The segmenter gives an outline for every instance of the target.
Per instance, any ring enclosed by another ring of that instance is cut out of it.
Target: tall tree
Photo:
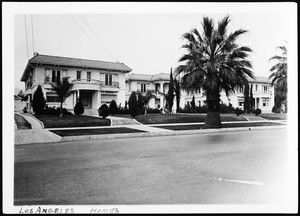
[[[274,86],[275,92],[275,105],[279,108],[283,102],[286,102],[287,96],[287,49],[285,45],[276,48],[280,50],[280,55],[276,55],[270,58],[270,62],[271,61],[275,62],[275,65],[272,66],[270,70],[271,74],[268,79],[272,79],[271,85]]]
[[[58,96],[60,100],[60,117],[63,117],[63,103],[67,97],[69,97],[72,93],[73,83],[71,83],[68,81],[68,77],[63,77],[62,80],[58,79],[57,78],[56,83],[53,83],[51,84],[54,90]]]
[[[179,112],[180,104],[180,96],[181,98],[180,89],[180,82],[179,80],[175,78],[174,81],[175,92],[176,100],[176,110],[177,114]]]
[[[250,93],[250,97],[249,101],[250,105],[250,111],[252,114],[252,112],[254,108],[254,104],[253,91],[253,84],[251,84]]]
[[[194,111],[196,107],[195,101],[195,99],[194,95],[193,95],[191,103],[191,107]]]
[[[171,113],[172,111],[173,104],[174,98],[174,83],[173,78],[172,69],[171,67],[170,76],[170,80],[168,92],[168,96],[167,98],[168,104],[168,108]]]
[[[196,28],[182,35],[187,42],[182,48],[186,48],[188,53],[182,56],[178,61],[184,63],[178,67],[176,71],[177,74],[183,74],[182,81],[182,89],[193,92],[200,88],[204,90],[206,94],[206,100],[208,108],[205,123],[206,127],[210,128],[221,127],[220,112],[220,93],[223,89],[227,95],[237,87],[242,87],[247,84],[248,84],[247,77],[253,78],[253,74],[251,70],[252,66],[251,62],[248,59],[248,53],[252,51],[248,46],[241,46],[236,43],[236,39],[248,31],[241,29],[239,29],[227,35],[227,27],[230,21],[229,16],[225,16],[215,28],[212,18],[204,17],[202,22],[203,32],[201,35]]]
[[[32,106],[33,110],[36,115],[38,115],[42,114],[43,111],[45,107],[46,101],[44,97],[44,96],[41,85],[38,85],[38,86],[33,95]]]
[[[246,114],[249,113],[250,109],[249,98],[249,85],[245,85],[244,92],[244,111]]]

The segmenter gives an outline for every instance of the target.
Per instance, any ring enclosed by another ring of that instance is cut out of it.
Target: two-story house
[[[159,109],[165,107],[166,101],[166,99],[164,95],[168,93],[170,79],[169,74],[165,73],[161,73],[153,75],[131,73],[126,76],[126,84],[125,82],[126,90],[126,100],[127,102],[129,98],[132,91],[140,92],[141,93],[145,93],[149,90],[153,91],[154,97],[150,99],[149,104],[148,104],[150,108],[157,108]]]
[[[132,73],[127,75],[126,80],[126,101],[127,101],[132,91],[142,92],[146,92],[148,90],[155,90],[156,94],[156,99],[151,99],[149,103],[149,108],[158,108],[165,107],[166,103],[166,99],[163,95],[158,93],[162,91],[165,95],[168,92],[170,79],[168,73],[162,73],[153,75],[141,74],[136,74]],[[274,105],[274,87],[271,86],[271,82],[268,78],[264,77],[255,77],[254,79],[248,78],[250,89],[252,84],[252,89],[254,101],[254,108],[260,108],[264,113],[271,112]],[[193,96],[195,97],[195,102],[196,106],[201,106],[205,105],[206,97],[204,90],[200,89],[195,92],[187,92],[181,89],[180,107],[182,108],[191,103]],[[244,88],[238,88],[227,97],[224,91],[221,92],[221,102],[228,105],[230,102],[233,107],[243,109],[244,101]],[[176,98],[174,98],[173,109],[174,113],[176,109]]]
[[[262,112],[267,113],[271,112],[274,105],[274,88],[271,84],[271,82],[268,78],[264,77],[254,77],[254,79],[248,77],[249,87],[249,92],[252,85],[252,90],[254,101],[254,109],[258,108],[262,110]],[[243,109],[244,107],[244,88],[236,88],[235,92],[229,93],[228,98],[223,90],[221,93],[221,102],[228,105],[230,102],[233,107]],[[182,98],[180,104],[181,107],[183,107],[191,102],[194,95],[195,99],[196,106],[204,106],[206,98],[205,93],[203,89],[199,89],[199,90],[193,93],[188,93],[182,90]]]
[[[64,107],[70,110],[73,110],[77,100],[81,99],[85,108],[85,113],[97,113],[97,109],[103,104],[105,103],[109,104],[111,100],[115,100],[118,105],[125,106],[125,74],[131,71],[129,67],[122,63],[116,62],[111,62],[73,58],[46,55],[42,55],[35,53],[33,58],[31,58],[28,62],[21,78],[21,81],[25,82],[25,94],[28,95],[28,100],[27,105],[30,109],[30,103],[34,92],[38,85],[42,85],[43,92],[48,106],[54,106],[58,107],[60,103],[59,99],[53,89],[51,84],[64,77],[68,77],[69,81],[73,83],[73,94],[67,98],[64,103]]]

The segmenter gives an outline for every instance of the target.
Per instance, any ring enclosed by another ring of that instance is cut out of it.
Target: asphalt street
[[[82,140],[78,141],[42,144],[20,145],[15,147],[14,192],[14,205],[89,205],[160,204],[257,204],[280,203],[284,197],[285,183],[287,135],[286,129],[274,129],[272,130],[229,132],[222,133],[151,137],[103,140]]]

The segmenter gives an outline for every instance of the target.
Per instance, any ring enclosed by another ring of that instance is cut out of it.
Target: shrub
[[[199,113],[207,113],[207,106],[205,105],[197,107],[196,108],[196,112]]]
[[[104,120],[109,114],[109,109],[107,105],[105,104],[101,105],[101,106],[98,110],[99,116],[103,116],[102,117]]]
[[[279,108],[274,105],[272,109],[272,112],[275,113],[280,113],[280,109],[282,108]]]
[[[232,104],[229,103],[229,105],[224,104],[220,104],[220,113],[234,113],[235,112],[235,108],[232,107]]]
[[[112,100],[110,103],[109,109],[109,113],[113,115],[117,113],[118,108],[115,100]]]
[[[139,109],[137,99],[136,92],[133,91],[130,96],[129,98],[129,102],[128,102],[130,113],[133,118],[137,116],[139,113]]]
[[[117,113],[120,114],[130,114],[130,110],[128,108],[124,107],[124,108],[121,107],[117,109]]]
[[[47,115],[59,115],[60,113],[60,108],[52,107],[46,107],[42,113],[40,114]],[[63,108],[63,115],[72,115],[71,111],[70,113],[66,108]]]
[[[42,92],[42,88],[39,84],[33,95],[32,106],[34,113],[38,115],[43,113],[43,111],[45,107],[46,101],[44,97],[43,90]]]
[[[242,109],[238,108],[236,108],[235,111],[237,116],[238,116],[244,113],[244,111]]]
[[[261,114],[261,109],[258,108],[254,110],[254,112],[255,116],[259,116],[257,115]]]
[[[155,109],[151,108],[148,108],[147,111],[147,113],[160,113],[160,109],[156,108]]]
[[[76,115],[80,115],[84,113],[84,107],[82,101],[79,99],[76,104],[74,108],[74,112]]]

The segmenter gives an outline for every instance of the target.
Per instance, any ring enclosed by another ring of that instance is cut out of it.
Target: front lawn
[[[262,113],[264,114],[260,114],[259,116],[268,120],[287,120],[287,116],[286,114],[282,114],[274,113],[275,114],[271,113]]]
[[[75,115],[65,115],[61,118],[57,115],[36,115],[35,117],[37,118],[44,123],[45,128],[55,128],[76,127],[80,127],[101,126],[110,126],[110,120],[108,119],[103,119],[95,117],[80,115],[79,116]]]
[[[92,135],[107,134],[111,134],[130,133],[136,133],[145,132],[145,131],[134,129],[122,127],[118,128],[109,128],[91,129],[83,129],[65,130],[49,130],[52,132],[58,135],[63,137],[66,136],[73,136],[88,135]]]
[[[21,116],[17,114],[14,114],[14,119],[17,126],[17,129],[31,129],[31,124]]]
[[[249,127],[266,126],[278,126],[283,124],[272,122],[254,122],[248,123],[244,122],[246,123],[230,123],[222,124],[222,128],[226,128],[241,127]],[[203,124],[198,124],[196,125],[178,125],[158,126],[154,126],[158,128],[173,130],[175,131],[186,130],[192,130],[205,129],[209,129]]]
[[[201,122],[205,122],[206,114],[175,114],[169,115],[153,114],[149,114],[147,115],[138,115],[138,116],[134,118],[141,123],[144,124],[159,124],[178,123],[190,123]],[[221,120],[222,122],[235,121],[247,121],[244,117],[240,116],[237,117],[235,114],[221,114]]]

